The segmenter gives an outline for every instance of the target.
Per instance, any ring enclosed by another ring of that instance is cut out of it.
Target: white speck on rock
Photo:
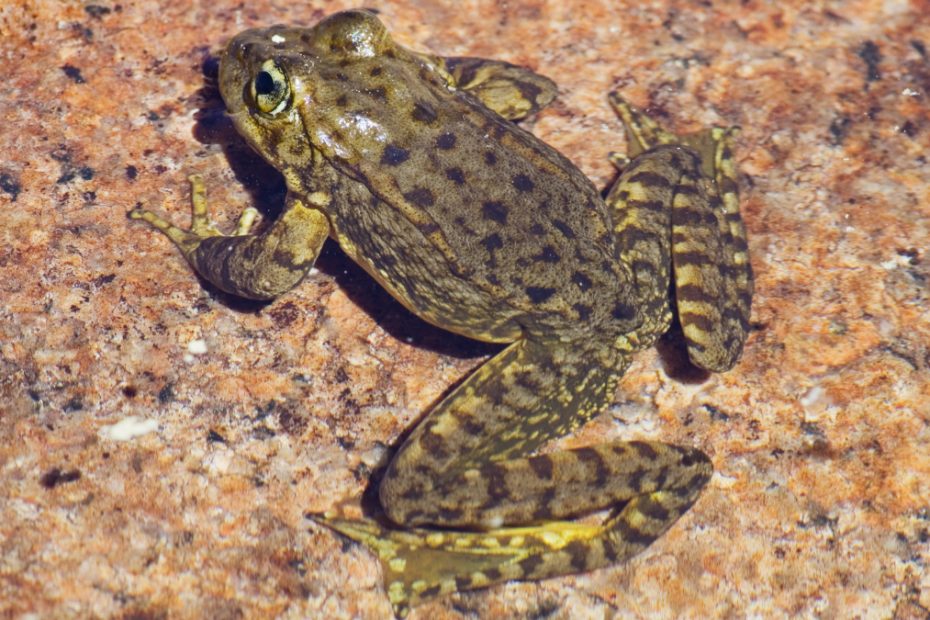
[[[805,395],[800,398],[800,403],[807,409],[809,409],[819,402],[825,394],[825,392],[823,388],[819,386],[813,386]]]
[[[114,424],[102,426],[98,433],[101,438],[114,441],[128,441],[157,430],[159,424],[154,420],[147,420],[134,416],[130,416]]]

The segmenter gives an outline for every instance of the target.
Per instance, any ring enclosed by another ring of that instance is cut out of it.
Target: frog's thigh
[[[557,86],[548,78],[524,68],[500,61],[469,57],[448,57],[441,59],[446,69],[452,76],[458,88],[469,92],[480,100],[490,109],[507,119],[518,120],[530,115],[549,105],[557,94]]]
[[[530,490],[520,479],[508,480],[507,463],[531,453],[548,440],[566,434],[601,411],[612,398],[620,363],[614,351],[586,352],[592,357],[586,360],[580,350],[565,346],[558,348],[521,339],[484,364],[431,411],[399,450],[380,486],[382,506],[395,522],[409,525],[427,523],[488,525],[492,523],[530,521],[536,508],[531,498],[520,497]],[[527,471],[523,469],[512,475],[518,477]]]
[[[611,401],[624,358],[612,349],[588,343],[544,344],[521,340],[484,365],[432,411],[395,456],[380,487],[382,506],[394,522],[406,525],[478,526],[487,528],[565,518],[603,508],[664,487],[669,470],[694,457],[694,450],[669,447],[660,452],[651,448],[639,453],[634,446],[608,444],[529,457],[545,441],[565,434],[596,415]]]
[[[242,297],[261,300],[274,298],[296,285],[312,267],[329,232],[328,220],[322,212],[305,206],[300,200],[290,197],[285,210],[271,226],[260,234],[246,234],[254,217],[253,209],[245,209],[237,227],[237,234],[232,236],[223,235],[209,221],[202,182],[198,177],[191,177],[193,221],[191,230],[184,230],[147,211],[139,209],[131,212],[130,217],[144,220],[167,236],[175,243],[198,274],[222,290]]]

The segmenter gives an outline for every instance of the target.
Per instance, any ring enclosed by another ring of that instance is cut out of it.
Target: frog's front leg
[[[324,214],[290,195],[283,213],[268,229],[259,234],[248,234],[257,212],[252,206],[244,210],[233,235],[227,236],[218,231],[209,219],[202,177],[190,176],[192,195],[192,225],[190,230],[181,229],[151,212],[140,208],[133,209],[128,215],[133,219],[141,219],[164,234],[179,248],[194,270],[202,277],[223,291],[246,298],[261,300],[272,299],[296,285],[312,267],[329,232],[329,224]]]
[[[566,434],[597,414],[611,401],[619,376],[628,363],[625,352],[593,342],[554,343],[523,340],[511,345],[480,368],[435,408],[399,450],[380,487],[380,498],[386,513],[394,523],[419,529],[399,529],[371,521],[317,520],[372,548],[381,558],[387,592],[398,615],[423,598],[512,579],[537,579],[590,570],[630,557],[659,537],[695,500],[712,473],[708,458],[698,450],[651,442],[611,443],[541,455],[533,453],[548,440]],[[575,523],[566,519],[608,507],[616,507],[614,514],[601,524]],[[429,526],[476,530],[425,529]]]

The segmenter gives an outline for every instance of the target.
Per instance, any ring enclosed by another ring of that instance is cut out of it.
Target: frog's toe
[[[624,154],[617,152],[612,151],[608,155],[608,160],[620,173],[631,163],[631,159]]]
[[[159,231],[169,238],[186,256],[202,241],[203,237],[191,231],[180,228],[169,221],[148,210],[137,206],[131,210],[127,214],[130,219],[143,221],[153,228]]]
[[[624,125],[628,139],[627,154],[630,159],[649,149],[662,144],[671,144],[680,142],[680,138],[674,134],[666,130],[642,110],[626,101],[616,90],[609,94],[609,100],[612,106],[619,116]]]
[[[191,175],[189,179],[191,186],[192,222],[190,229],[184,229],[161,217],[155,213],[137,205],[126,214],[130,219],[143,221],[169,238],[182,252],[189,260],[192,254],[204,239],[223,235],[210,220],[206,200],[203,179],[198,175]],[[240,219],[236,234],[242,234],[240,230],[248,231],[257,214],[248,213],[247,208]]]

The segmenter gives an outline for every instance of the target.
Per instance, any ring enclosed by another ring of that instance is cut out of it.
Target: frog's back
[[[328,94],[333,116],[320,124],[359,134],[351,143],[355,152],[332,163],[357,182],[344,186],[352,198],[339,201],[333,210],[334,227],[343,246],[399,298],[426,318],[467,335],[496,340],[513,340],[524,328],[544,333],[583,323],[599,323],[613,313],[628,280],[617,263],[609,216],[596,188],[565,158],[531,134],[493,113],[468,94],[448,88],[427,66],[411,58],[374,57],[332,67],[321,83],[339,85]]]

